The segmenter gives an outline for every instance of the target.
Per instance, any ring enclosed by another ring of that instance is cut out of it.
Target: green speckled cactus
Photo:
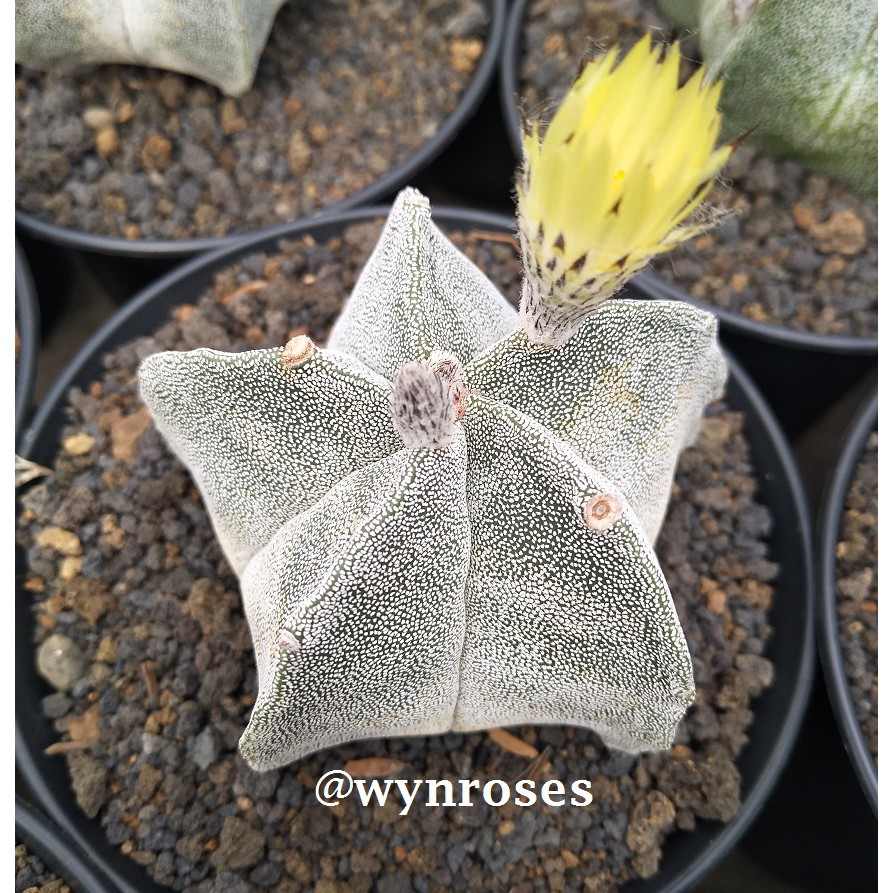
[[[193,75],[216,85],[227,95],[239,95],[251,88],[260,55],[265,45],[276,13],[285,0],[250,0],[234,3],[229,0],[50,0],[16,0],[16,61],[37,69],[68,68],[84,63],[128,63],[158,67]]]
[[[725,78],[724,115],[727,134],[734,134],[758,124],[750,141],[771,153],[790,156],[873,197],[877,194],[878,77],[878,0],[660,0],[665,13],[681,27],[696,32],[702,53],[712,72]]]
[[[518,317],[489,282],[433,225],[427,200],[409,188],[399,198],[325,350],[302,335],[280,349],[231,354],[208,350],[153,355],[140,366],[141,392],[170,444],[193,472],[227,556],[240,578],[259,671],[258,700],[239,748],[257,770],[278,767],[324,747],[362,738],[466,731],[526,723],[576,724],[595,730],[610,747],[633,751],[668,747],[694,692],[691,661],[672,600],[651,545],[663,518],[677,455],[695,436],[704,405],[719,394],[726,375],[713,317],[680,302],[616,300],[599,303],[584,316],[549,299],[548,246],[530,246],[525,287],[538,295]],[[558,161],[547,142],[518,187],[535,208],[539,177]],[[679,208],[664,209],[672,229]],[[539,314],[561,325],[537,326]],[[568,220],[566,243],[573,242],[573,220]]]

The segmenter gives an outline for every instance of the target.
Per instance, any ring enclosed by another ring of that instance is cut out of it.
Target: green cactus
[[[599,304],[561,344],[535,344],[491,284],[432,224],[427,200],[411,188],[402,192],[325,350],[301,336],[280,349],[231,354],[208,350],[152,355],[139,372],[142,395],[170,444],[193,472],[227,556],[239,575],[258,665],[259,697],[239,748],[257,770],[279,767],[320,748],[360,738],[464,731],[527,723],[570,723],[594,730],[610,746],[632,752],[670,746],[677,723],[694,697],[691,662],[675,608],[651,545],[661,525],[678,452],[694,437],[704,405],[721,391],[725,372],[713,317],[680,302],[614,300]]]
[[[750,142],[770,153],[791,157],[872,197],[877,195],[878,86],[877,0],[660,0],[665,13],[679,26],[696,32],[702,54],[712,74],[724,76],[723,108],[726,134],[732,136],[758,124]]]
[[[69,68],[84,63],[127,63],[158,67],[193,75],[217,86],[228,95],[240,95],[250,89],[261,53],[266,43],[275,15],[284,0],[252,0],[236,4],[228,0],[163,0],[151,3],[139,0],[16,0],[16,61],[36,69]]]
[[[140,367],[141,391],[167,441],[192,471],[229,560],[239,575],[258,665],[259,696],[239,748],[253,768],[275,768],[320,748],[360,738],[473,730],[525,723],[575,724],[595,730],[608,746],[632,752],[668,747],[694,692],[692,664],[674,606],[652,548],[664,515],[677,456],[695,435],[704,405],[719,394],[726,376],[713,317],[680,302],[607,300],[651,256],[704,229],[704,221],[689,221],[730,149],[715,149],[717,87],[677,89],[679,48],[664,55],[646,41],[615,67],[616,50],[586,67],[541,144],[536,127],[528,136],[518,185],[519,219],[525,274],[520,315],[506,305],[490,282],[433,226],[428,201],[412,188],[402,191],[325,350],[300,335],[282,349],[230,354],[206,350],[150,356]],[[620,114],[602,124],[605,101]],[[686,127],[665,127],[679,113]]]

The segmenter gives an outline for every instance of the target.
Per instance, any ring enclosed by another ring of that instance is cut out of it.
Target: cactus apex
[[[407,448],[422,447],[440,449],[450,446],[455,431],[455,423],[457,416],[457,400],[454,396],[453,376],[443,374],[442,368],[427,361],[416,361],[404,365],[398,372],[388,399],[394,426]]]
[[[433,223],[429,200],[413,188],[401,190],[388,217],[376,247],[362,271],[346,307],[332,329],[328,344],[330,349],[352,355],[391,381],[405,363],[430,356],[432,351],[446,347],[464,364],[478,352],[517,328],[518,316],[478,267],[456,248]]]
[[[398,194],[395,206],[403,205],[421,208],[428,212],[426,216],[430,217],[431,208],[429,199],[418,190],[413,187],[406,187]]]

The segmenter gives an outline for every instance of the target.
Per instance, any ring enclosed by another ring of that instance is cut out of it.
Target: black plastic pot
[[[666,843],[661,870],[655,878],[625,887],[630,893],[679,892],[698,882],[729,851],[761,808],[782,770],[802,719],[814,669],[811,545],[806,500],[788,445],[765,402],[738,363],[730,358],[729,404],[746,415],[745,430],[760,485],[759,499],[770,507],[775,523],[768,556],[782,565],[776,584],[776,604],[770,619],[776,631],[766,652],[775,665],[775,684],[754,703],[756,719],[749,733],[751,740],[737,764],[742,776],[742,811],[728,824],[702,822],[693,834],[675,836]],[[235,246],[189,262],[137,296],[91,338],[52,389],[25,438],[23,449],[26,457],[50,466],[57,452],[66,417],[67,394],[72,386],[84,387],[102,373],[102,357],[111,350],[158,327],[176,305],[193,302],[212,283],[215,272],[249,253],[274,249],[279,233],[254,236]],[[87,822],[74,801],[65,765],[57,758],[47,758],[42,751],[56,736],[40,709],[40,697],[49,691],[34,668],[33,619],[28,598],[18,598],[16,617],[16,743],[19,768],[40,802],[82,846],[92,852],[122,893],[160,893],[146,874],[108,843],[98,822]],[[446,209],[433,215],[441,229],[482,230],[510,233],[514,225],[509,217]],[[341,233],[347,224],[387,214],[387,207],[354,210],[323,222],[296,224],[287,231],[292,239],[310,231],[319,241]],[[639,294],[633,285],[629,296]]]
[[[22,249],[16,241],[15,250],[15,324],[19,339],[19,345],[15,371],[15,432],[17,441],[21,430],[31,413],[37,373],[37,364],[40,345],[40,316],[36,293],[29,266]]]
[[[43,815],[17,796],[15,803],[15,821],[16,841],[25,844],[30,852],[39,857],[41,861],[77,893],[112,893],[112,888],[89,862],[66,835]]]
[[[70,249],[33,238],[22,230],[16,228],[16,240],[28,262],[36,292],[40,315],[41,337],[45,339],[54,332],[57,323],[68,307],[76,277],[74,252]]]
[[[235,244],[250,234],[242,233],[225,236],[178,240],[132,240],[95,234],[58,226],[16,209],[16,226],[33,238],[76,250],[102,279],[115,297],[121,301],[128,298],[182,261],[200,254]],[[298,221],[321,220],[351,209],[387,199],[408,183],[436,159],[453,141],[481,102],[496,72],[506,21],[506,0],[483,0],[490,12],[490,24],[486,44],[475,70],[457,106],[444,122],[435,135],[402,162],[374,182],[345,199]],[[266,228],[257,232],[281,237],[293,224],[285,223]]]
[[[686,301],[716,315],[720,321],[722,343],[739,358],[770,404],[788,436],[793,439],[813,423],[877,364],[878,338],[821,335],[748,319],[736,313],[695,298],[681,288],[654,274],[644,272],[635,277],[639,286],[650,295]],[[518,105],[519,69],[524,46],[524,21],[533,0],[515,0],[509,18],[500,67],[500,92],[503,114],[517,159],[521,159],[520,116]]]
[[[843,737],[845,747],[866,796],[874,812],[878,814],[878,769],[867,743],[856,714],[849,688],[838,631],[836,550],[847,491],[869,435],[878,428],[878,398],[876,392],[863,406],[848,432],[840,457],[829,482],[819,520],[817,551],[818,572],[817,599],[817,628],[822,666],[833,710]]]

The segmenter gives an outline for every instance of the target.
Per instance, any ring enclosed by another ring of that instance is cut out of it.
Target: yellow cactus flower
[[[522,306],[528,337],[543,344],[558,344],[571,335],[592,309],[615,292],[654,255],[665,252],[711,225],[709,221],[694,221],[691,216],[706,197],[717,174],[732,150],[731,145],[715,146],[722,121],[717,107],[722,84],[709,82],[704,69],[679,87],[680,46],[653,46],[647,35],[618,63],[619,47],[589,62],[571,88],[541,139],[538,123],[524,134],[524,156],[517,185],[518,222],[526,275]]]

